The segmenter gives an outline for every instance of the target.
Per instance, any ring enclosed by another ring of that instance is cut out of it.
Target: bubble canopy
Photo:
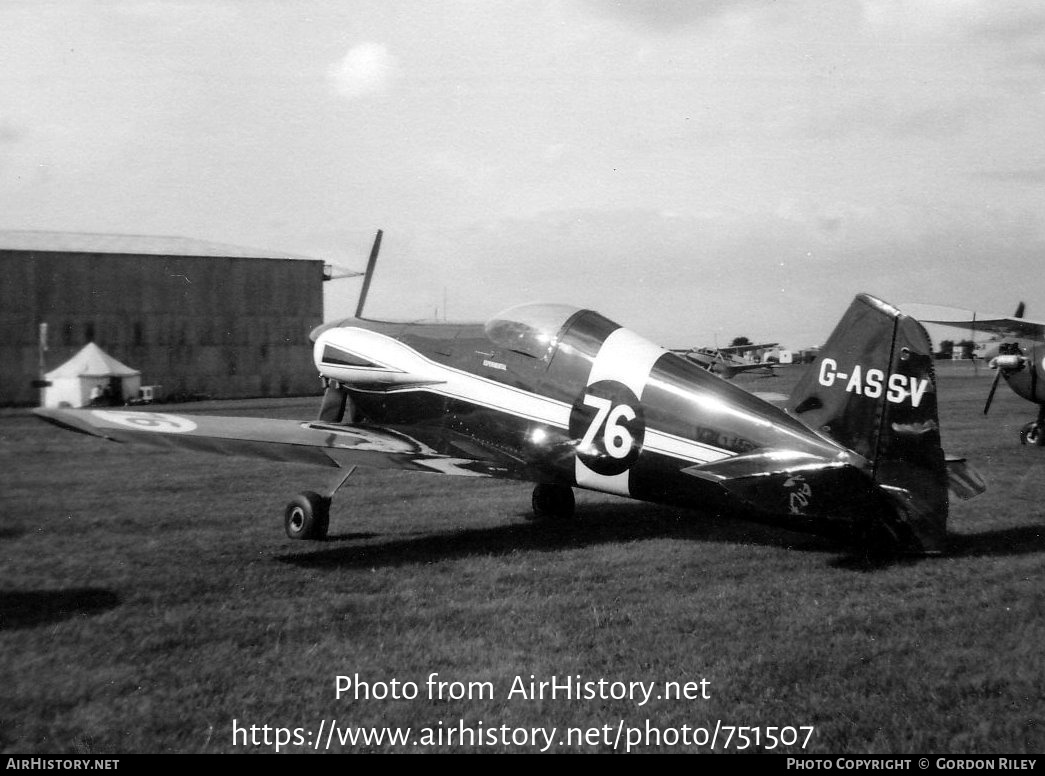
[[[582,310],[580,308],[565,304],[543,303],[533,303],[515,306],[503,311],[487,321],[484,327],[485,334],[495,345],[539,359],[547,357],[554,348],[561,332],[569,320]]]

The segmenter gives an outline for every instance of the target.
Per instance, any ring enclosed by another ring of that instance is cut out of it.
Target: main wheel
[[[533,520],[568,520],[574,518],[575,500],[572,488],[568,486],[549,484],[539,484],[534,487],[531,500],[533,512]]]
[[[1042,424],[1035,421],[1028,424],[1023,427],[1020,432],[1020,438],[1021,444],[1027,444],[1039,446],[1045,446],[1045,429]]]
[[[329,510],[331,499],[310,491],[306,491],[297,495],[288,504],[285,511],[285,530],[288,537],[297,540],[322,540],[327,536],[329,521]]]

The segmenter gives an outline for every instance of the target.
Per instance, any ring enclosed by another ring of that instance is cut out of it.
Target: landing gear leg
[[[318,418],[319,422],[339,424],[344,422],[351,423],[355,420],[356,410],[353,402],[346,389],[333,381],[328,381],[325,390]]]
[[[350,466],[334,488],[330,491],[329,498],[332,498],[340,488],[344,486],[344,485],[357,468],[356,466]]]
[[[533,491],[532,497],[533,521],[554,520],[568,520],[573,518],[575,507],[574,495],[571,487],[562,485],[548,484],[537,484]]]
[[[345,483],[357,467],[351,466],[328,495],[321,495],[312,491],[306,491],[299,494],[287,504],[284,515],[285,532],[289,538],[297,540],[314,540],[321,541],[327,537],[329,525],[329,511],[333,496]]]

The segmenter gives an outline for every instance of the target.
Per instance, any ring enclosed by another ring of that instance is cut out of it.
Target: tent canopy
[[[103,350],[92,342],[86,345],[68,361],[46,374],[45,379],[49,380],[64,379],[78,377],[102,377],[117,376],[122,377],[137,376],[141,374],[139,370],[131,369],[103,351]]]

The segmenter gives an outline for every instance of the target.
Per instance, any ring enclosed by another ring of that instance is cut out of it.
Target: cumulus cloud
[[[396,63],[384,45],[373,43],[364,43],[351,48],[343,58],[331,66],[328,73],[333,88],[341,95],[349,99],[353,99],[382,92],[388,87],[393,77]]]

